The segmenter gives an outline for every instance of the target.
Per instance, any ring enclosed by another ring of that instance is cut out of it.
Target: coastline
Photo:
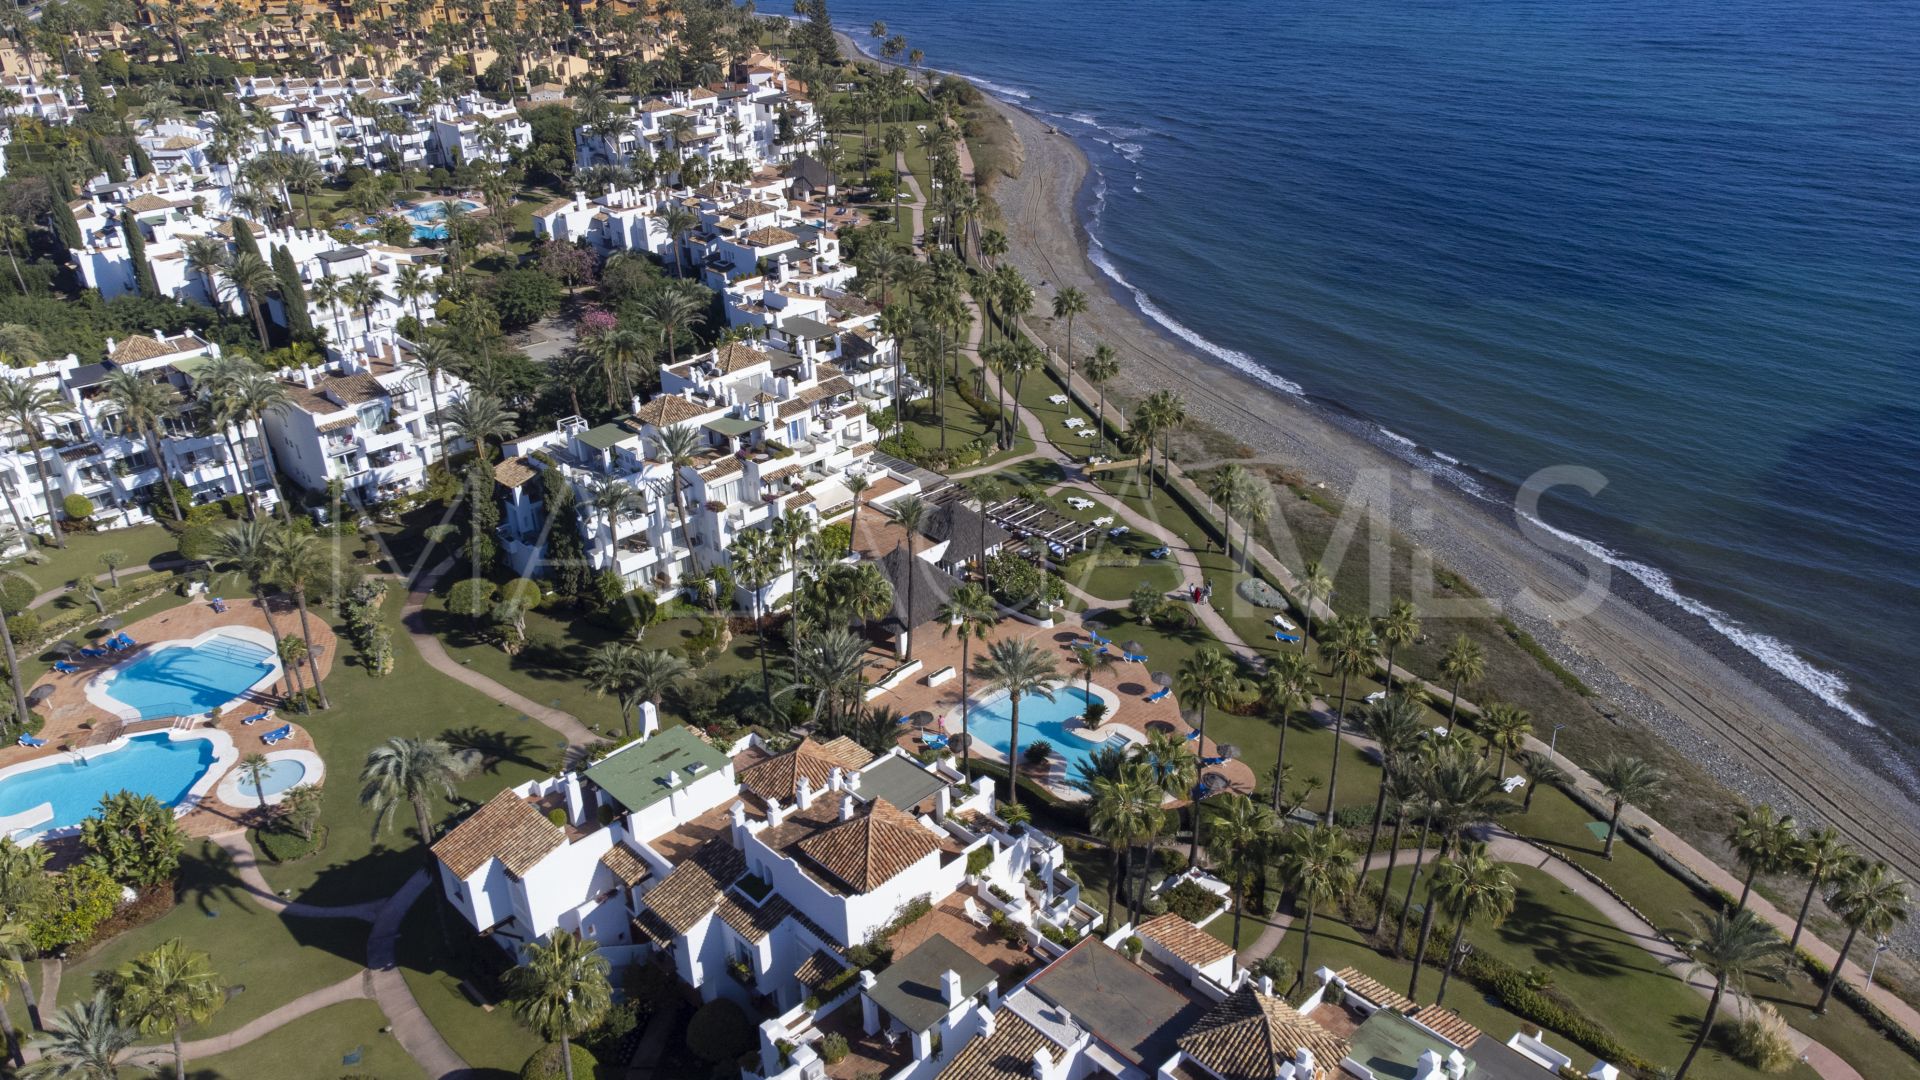
[[[1094,263],[1086,223],[1094,197],[1090,165],[1079,145],[1021,107],[983,89],[982,97],[1009,122],[1018,144],[1019,177],[997,177],[990,193],[1003,214],[1010,251],[1003,257],[1035,284],[1035,311],[1044,312],[1057,289],[1071,284],[1087,294],[1090,309],[1074,322],[1077,353],[1102,340],[1118,348],[1124,367],[1109,396],[1128,402],[1157,387],[1179,391],[1192,419],[1260,451],[1244,463],[1279,463],[1343,495],[1364,470],[1390,476],[1394,526],[1490,598],[1576,595],[1593,554],[1568,537],[1523,533],[1511,508],[1467,495],[1403,447],[1395,447],[1378,426],[1333,404],[1285,392],[1184,340],[1142,310],[1127,288]],[[1604,715],[1645,727],[1710,777],[1747,800],[1769,802],[1808,821],[1833,824],[1860,848],[1886,860],[1908,880],[1920,879],[1920,807],[1888,770],[1884,730],[1865,729],[1629,574],[1615,571],[1605,603],[1581,620],[1556,624],[1515,609],[1510,615],[1552,655],[1595,690]],[[1033,318],[1029,327],[1058,349],[1065,335],[1047,318]],[[842,49],[868,62],[890,65],[841,33]],[[1190,439],[1181,460],[1189,466],[1211,464]],[[1719,850],[1718,836],[1694,837]]]

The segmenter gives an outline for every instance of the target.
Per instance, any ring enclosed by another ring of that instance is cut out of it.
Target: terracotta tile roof
[[[497,482],[505,487],[517,489],[533,479],[538,474],[528,463],[524,456],[518,456],[501,461],[494,468],[494,475]]]
[[[1458,1048],[1465,1049],[1473,1045],[1482,1035],[1480,1029],[1461,1018],[1457,1013],[1438,1005],[1429,1005],[1412,1014],[1412,1018],[1436,1033]]]
[[[710,468],[701,473],[702,478],[707,481],[716,481],[741,472],[743,467],[743,463],[740,458],[734,455],[729,455],[719,461]]]
[[[151,194],[143,194],[126,203],[126,208],[137,214],[147,212],[172,209],[175,204],[170,201]]]
[[[515,876],[522,876],[548,854],[565,844],[564,832],[524,799],[509,789],[501,792],[431,846],[432,851],[459,879],[468,877],[492,859],[499,859]]]
[[[814,791],[827,789],[833,768],[856,770],[871,762],[873,755],[844,736],[825,744],[816,742],[810,737],[805,738],[792,750],[757,763],[739,772],[738,779],[742,787],[766,803],[774,799],[789,803],[796,795],[800,777],[805,776]]]
[[[574,200],[570,198],[557,198],[538,208],[533,212],[535,216],[545,216],[565,209],[573,205]]]
[[[1405,1013],[1411,1012],[1417,1007],[1412,1000],[1351,966],[1340,970],[1335,976],[1351,991],[1375,1006]]]
[[[1136,932],[1142,937],[1158,943],[1182,960],[1197,967],[1203,967],[1233,954],[1233,949],[1177,913],[1168,912],[1139,926]]]
[[[724,890],[746,873],[744,857],[722,836],[704,842],[688,860],[680,864],[658,885],[645,895],[641,926],[658,941],[666,941],[685,933],[716,909]]]
[[[972,1039],[938,1076],[936,1080],[1029,1080],[1033,1075],[1035,1051],[1044,1048],[1057,1056],[1057,1047],[1037,1029],[1009,1009],[1003,1008],[993,1013],[994,1029],[992,1036]]]
[[[793,906],[779,895],[771,895],[757,907],[735,890],[729,890],[721,896],[717,910],[718,916],[748,942],[757,943],[763,940],[793,912]]]
[[[801,840],[797,847],[822,869],[856,893],[870,893],[939,848],[935,838],[914,819],[881,798],[854,817]]]
[[[769,247],[781,244],[797,242],[797,237],[792,233],[782,228],[770,226],[755,230],[747,234],[745,240],[750,244],[757,247]]]
[[[823,950],[816,950],[794,971],[795,979],[804,987],[810,991],[816,991],[823,985],[845,969],[845,965],[832,954]]]
[[[638,420],[662,428],[686,422],[715,408],[700,404],[679,395],[661,394],[642,405],[635,415]]]
[[[1350,1044],[1293,1009],[1279,996],[1265,995],[1247,986],[1212,1007],[1179,1041],[1180,1049],[1225,1080],[1273,1080],[1302,1046],[1314,1055],[1316,1080],[1328,1080],[1337,1075],[1340,1061],[1346,1056]]]
[[[148,335],[137,335],[118,342],[110,354],[110,359],[122,365],[187,351],[198,346],[199,342],[186,334],[163,341]]]
[[[355,416],[350,416],[345,418],[320,425],[316,429],[321,433],[329,433],[349,429],[355,426],[359,419]]]
[[[623,883],[631,888],[651,876],[652,870],[632,850],[623,844],[617,843],[598,861],[605,866]]]
[[[764,349],[740,342],[731,342],[715,350],[713,361],[721,374],[731,374],[755,364],[771,362],[773,356]]]

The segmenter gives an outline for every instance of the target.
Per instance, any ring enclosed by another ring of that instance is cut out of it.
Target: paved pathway
[[[427,627],[423,609],[428,595],[451,564],[450,559],[431,570],[412,586],[401,614],[401,622],[423,659],[432,667],[451,678],[501,703],[518,710],[561,735],[575,748],[583,747],[603,740],[572,714],[537,702],[462,664],[448,655],[439,640]]]
[[[169,571],[191,565],[188,561],[181,559],[162,559],[156,558],[147,563],[119,568],[118,573],[122,575],[139,575],[142,570],[159,571]],[[64,584],[37,595],[31,602],[30,607],[38,608],[74,591]],[[114,576],[114,571],[105,571],[94,575],[93,579],[96,584],[110,584]]]
[[[395,1036],[407,1053],[433,1078],[463,1077],[469,1074],[468,1066],[442,1037],[418,1005],[397,966],[396,946],[400,925],[406,913],[436,879],[424,869],[415,873],[383,907],[374,923],[367,949],[369,970],[366,974],[369,992],[387,1016]]]
[[[335,1004],[369,997],[364,972],[304,995],[225,1034],[188,1041],[182,1046],[190,1068],[195,1061],[242,1047],[262,1037],[279,1031],[297,1019]],[[127,1061],[154,1067],[171,1064],[173,1053],[171,1044],[137,1048],[129,1053]]]
[[[346,918],[372,922],[389,900],[374,900],[350,905],[328,906],[289,901],[273,891],[259,868],[257,857],[244,829],[237,829],[214,835],[209,838],[230,857],[235,875],[256,904],[273,913],[289,917],[320,918]]]

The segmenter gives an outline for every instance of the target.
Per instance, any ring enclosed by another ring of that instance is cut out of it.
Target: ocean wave
[[[1122,155],[1127,161],[1137,163],[1143,155],[1145,148],[1142,144],[1126,142],[1114,142],[1110,144],[1114,150]]]
[[[1863,727],[1877,727],[1865,713],[1846,699],[1850,686],[1842,677],[1813,665],[1780,639],[1748,628],[1724,612],[1679,591],[1668,574],[1658,568],[1623,556],[1603,545],[1546,523],[1535,515],[1521,515],[1543,531],[1594,556],[1628,574],[1663,599],[1706,622],[1713,630],[1775,671]]]
[[[1410,449],[1417,449],[1418,444],[1413,440],[1382,426],[1378,428],[1380,433],[1390,440]]]

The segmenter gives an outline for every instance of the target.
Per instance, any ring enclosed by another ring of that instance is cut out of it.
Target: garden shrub
[[[295,861],[313,854],[323,846],[325,838],[325,829],[315,830],[306,835],[282,822],[268,828],[253,830],[252,837],[255,845],[263,856],[277,864]]]
[[[821,1041],[819,1048],[820,1057],[828,1065],[836,1065],[850,1054],[850,1046],[844,1035],[837,1033],[829,1033]]]
[[[968,876],[978,876],[991,864],[993,852],[990,845],[983,845],[968,853],[967,872]]]
[[[1186,879],[1165,894],[1167,909],[1196,924],[1218,910],[1221,904],[1220,898],[1195,882]]]
[[[1156,853],[1157,861],[1164,874],[1169,877],[1174,877],[1184,873],[1190,867],[1187,852],[1177,847],[1162,847]]]
[[[1798,1060],[1785,1022],[1772,1004],[1754,1003],[1747,1008],[1746,1014],[1728,1025],[1726,1038],[1733,1055],[1741,1061],[1763,1072],[1776,1073],[1789,1070]]]
[[[192,524],[181,533],[177,545],[180,556],[190,561],[206,561],[212,559],[218,554],[221,544],[220,530],[210,523]]]
[[[63,509],[66,516],[71,519],[83,521],[91,517],[95,509],[93,502],[84,495],[70,494],[63,499]]]
[[[96,867],[81,863],[54,877],[47,902],[36,906],[28,927],[29,938],[34,947],[44,952],[50,952],[89,941],[99,925],[113,915],[121,896],[121,886]]]
[[[173,878],[185,842],[172,810],[153,796],[123,791],[103,797],[97,813],[81,822],[81,840],[86,862],[120,883],[137,886],[152,886]]]
[[[564,1080],[567,1075],[562,1058],[560,1044],[552,1043],[538,1050],[527,1059],[518,1074],[520,1080]],[[588,1049],[574,1042],[569,1048],[575,1080],[586,1080],[596,1076],[597,1062]]]
[[[739,1007],[729,1000],[721,998],[702,1005],[688,1022],[685,1034],[687,1045],[696,1055],[713,1064],[733,1061],[757,1047],[755,1028]]]
[[[38,641],[43,631],[41,618],[33,611],[24,611],[7,618],[7,628],[14,642]]]
[[[1050,743],[1045,740],[1038,740],[1028,745],[1023,752],[1023,756],[1027,765],[1031,767],[1038,767],[1044,765],[1054,752]]]

